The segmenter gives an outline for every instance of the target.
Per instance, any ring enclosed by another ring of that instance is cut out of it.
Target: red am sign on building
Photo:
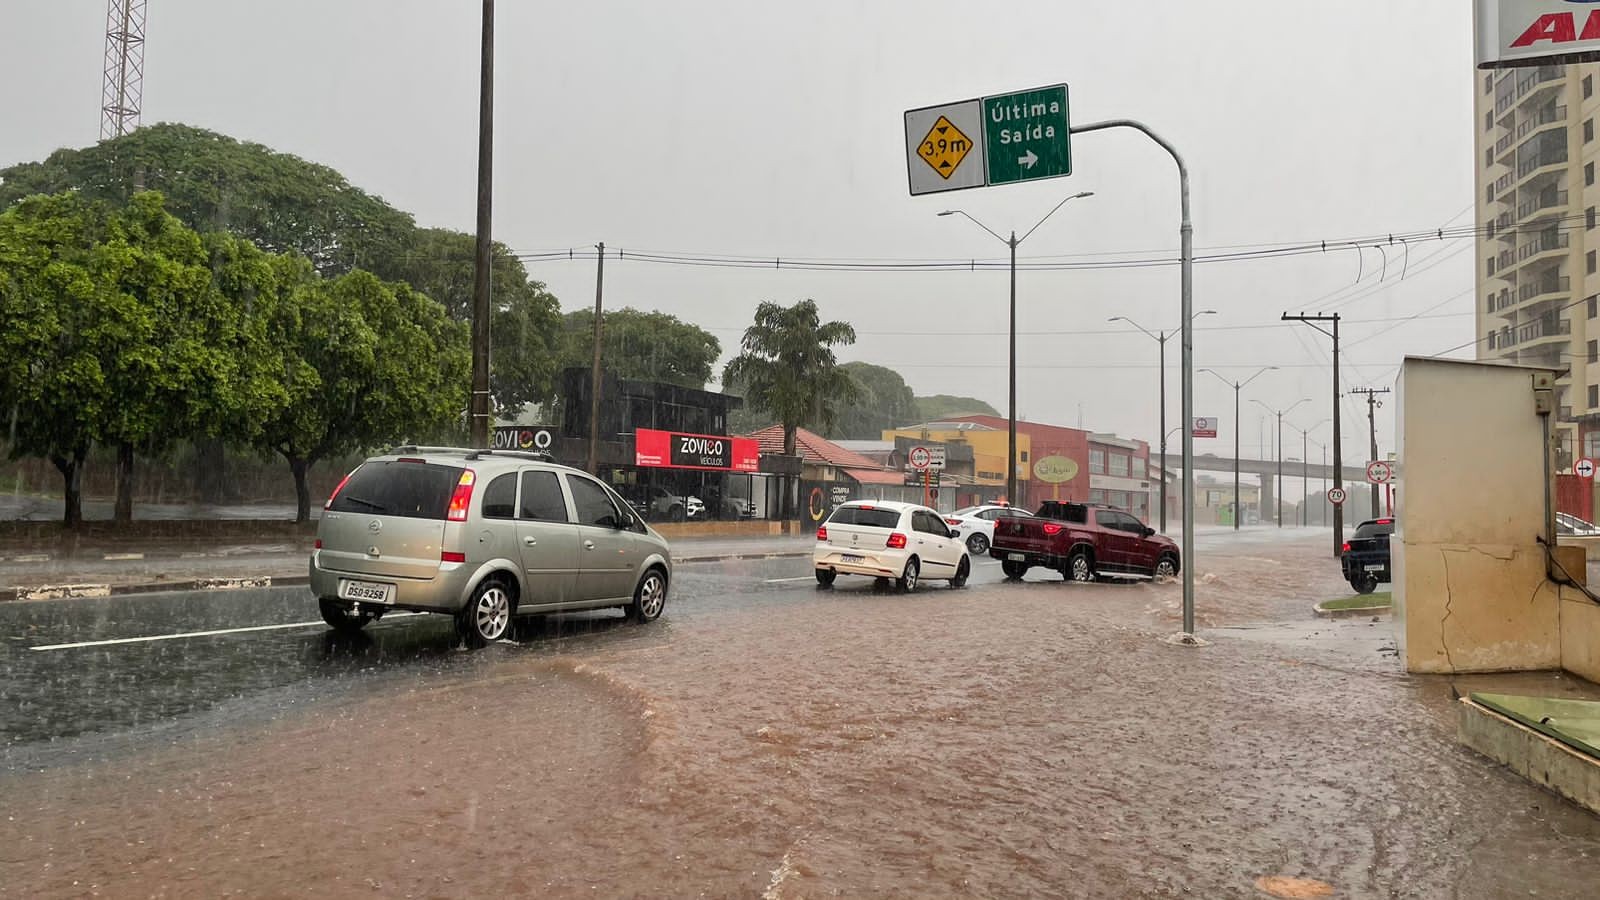
[[[1600,9],[1587,2],[1568,0],[1475,0],[1476,51],[1478,68],[1487,68],[1565,64],[1600,59]]]

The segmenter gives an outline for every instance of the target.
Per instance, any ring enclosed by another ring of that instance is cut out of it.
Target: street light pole
[[[1233,510],[1234,530],[1240,530],[1242,517],[1240,475],[1241,438],[1242,428],[1241,396],[1242,388],[1267,372],[1277,370],[1278,366],[1266,366],[1243,381],[1230,381],[1218,372],[1209,368],[1200,370],[1212,374],[1235,391],[1235,428],[1234,481]]]
[[[1252,400],[1277,417],[1278,432],[1277,439],[1278,448],[1277,469],[1277,524],[1280,529],[1283,525],[1282,518],[1283,464],[1282,439],[1283,417],[1302,403],[1311,402],[1311,398],[1303,398],[1285,409],[1275,410],[1258,400]]]
[[[469,431],[472,446],[482,448],[489,448],[490,402],[490,331],[492,240],[491,236],[494,60],[494,0],[483,0],[480,60],[480,93],[476,231],[474,262],[473,311],[471,330],[472,364]]]
[[[1013,229],[1007,239],[963,210],[953,209],[938,212],[938,216],[961,215],[1007,245],[1010,254],[1009,327],[1009,384],[1008,435],[1007,502],[1014,506],[1018,504],[1017,490],[1019,457],[1017,443],[1017,308],[1016,295],[1017,273],[1017,247],[1050,217],[1070,200],[1093,196],[1093,191],[1084,191],[1067,197],[1055,206],[1019,238]]]
[[[1159,386],[1158,391],[1159,415],[1160,453],[1162,477],[1159,489],[1159,496],[1161,509],[1159,519],[1161,533],[1167,532],[1167,515],[1168,507],[1166,483],[1167,465],[1167,446],[1168,432],[1166,426],[1165,357],[1165,343],[1172,336],[1172,332],[1165,330],[1153,333],[1127,317],[1118,316],[1109,318],[1108,322],[1125,322],[1157,342],[1159,346]],[[1216,314],[1216,310],[1207,309],[1194,314],[1195,316]]]

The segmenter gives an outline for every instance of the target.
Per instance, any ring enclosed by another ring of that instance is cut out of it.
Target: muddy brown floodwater
[[[1375,651],[1386,623],[1311,623],[1310,601],[1343,594],[1321,539],[1217,550],[1202,562],[1199,609],[1210,647],[1174,647],[1178,587],[1035,583],[923,589],[907,597],[849,588],[793,595],[724,614],[663,621],[643,638],[572,645],[560,656],[493,647],[494,666],[387,696],[323,704],[288,722],[209,734],[156,752],[0,780],[0,894],[8,896],[292,896],[1127,897],[1131,896],[1590,897],[1600,880],[1600,820],[1534,788],[1455,744],[1448,680],[1405,677],[1392,657]],[[1259,633],[1226,627],[1264,621],[1292,623]]]

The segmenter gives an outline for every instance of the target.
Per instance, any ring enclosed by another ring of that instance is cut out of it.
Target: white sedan
[[[1028,512],[1008,506],[986,505],[961,509],[946,515],[944,521],[965,536],[968,549],[973,556],[981,556],[987,553],[992,542],[996,520],[1006,516],[1032,516]]]
[[[923,578],[945,580],[957,588],[965,586],[972,567],[960,535],[949,528],[937,512],[918,505],[888,501],[854,501],[838,506],[818,531],[813,557],[816,580],[824,587],[831,586],[839,574],[863,575],[886,581],[893,580],[901,591],[912,591]]]

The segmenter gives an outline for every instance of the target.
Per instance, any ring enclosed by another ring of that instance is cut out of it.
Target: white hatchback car
[[[901,591],[912,591],[922,578],[946,580],[956,588],[966,585],[972,566],[959,532],[950,529],[936,511],[918,505],[888,501],[854,501],[839,506],[819,529],[813,557],[816,580],[824,587],[832,585],[838,574],[862,575],[887,581],[892,579]]]
[[[994,505],[985,505],[963,508],[945,516],[946,523],[964,535],[969,552],[976,557],[986,555],[992,543],[996,520],[1008,516],[1020,516],[1031,517],[1031,513],[1008,506]]]

